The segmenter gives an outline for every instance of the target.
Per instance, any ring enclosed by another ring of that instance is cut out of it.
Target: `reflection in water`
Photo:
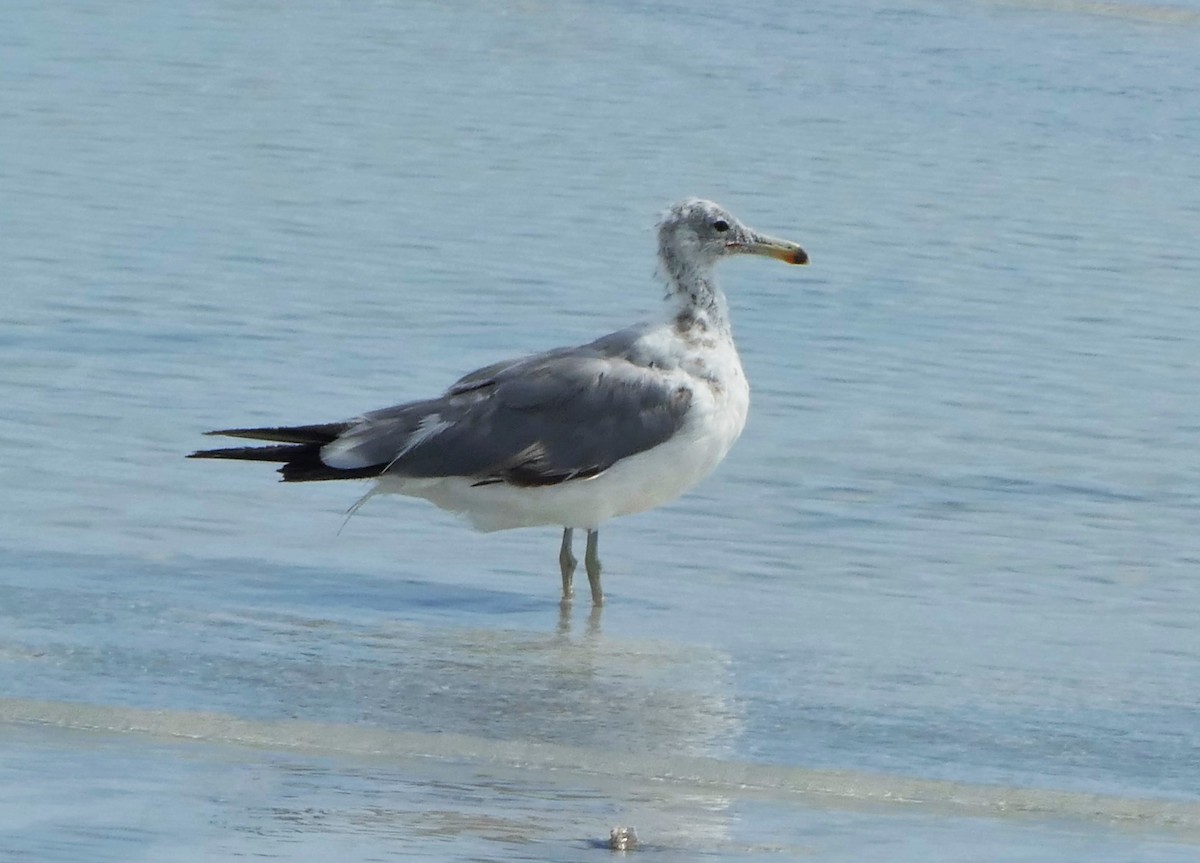
[[[477,628],[447,623],[460,617],[453,607],[440,619],[418,606],[403,620],[319,602],[287,609],[213,603],[211,608],[152,595],[153,579],[148,579],[137,603],[54,588],[14,589],[7,592],[7,619],[20,622],[0,650],[31,657],[13,665],[8,696],[73,699],[93,681],[114,681],[112,689],[94,700],[143,706],[146,698],[123,699],[122,691],[153,693],[152,704],[179,710],[221,711],[264,720],[291,718],[342,725],[361,724],[399,731],[464,734],[493,740],[577,744],[623,752],[723,757],[732,751],[743,727],[739,704],[733,693],[732,660],[721,648],[606,635],[600,608],[542,616],[543,631],[499,628],[499,619],[488,614]],[[355,599],[359,607],[374,600],[370,595]],[[430,602],[446,602],[439,593]]]
[[[283,841],[300,831],[308,842],[364,833],[389,840],[452,836],[502,846],[551,841],[578,843],[605,839],[614,822],[632,824],[644,836],[682,848],[713,847],[729,841],[728,788],[664,791],[660,784],[678,757],[728,758],[742,730],[727,654],[716,648],[606,635],[602,625],[603,607],[547,612],[542,631],[499,629],[494,618],[478,628],[447,626],[420,614],[409,620],[343,615],[333,606],[283,610],[217,604],[211,609],[146,599],[135,604],[97,599],[81,605],[78,596],[49,588],[12,592],[12,613],[25,621],[33,649],[20,650],[27,676],[77,697],[88,680],[118,680],[179,709],[158,710],[13,699],[0,702],[0,727],[11,722],[246,745],[267,754],[246,763],[270,762],[268,789],[252,779],[237,789],[247,808],[221,816],[231,831]],[[96,636],[82,644],[51,623],[68,618]],[[239,701],[221,706],[247,692],[256,694],[253,711]],[[584,824],[578,820],[581,801],[594,812]]]
[[[731,751],[742,724],[732,693],[729,658],[718,649],[607,637],[601,629],[601,609],[592,609],[582,622],[561,613],[552,632],[542,633],[496,629],[436,629],[410,624],[395,624],[359,635],[370,648],[351,664],[305,668],[308,684],[328,699],[330,686],[341,686],[366,720],[392,727],[460,732],[494,739],[577,744],[629,753],[720,756]]]
[[[604,606],[592,605],[586,618],[586,638],[595,638],[599,636],[601,619]],[[572,605],[568,603],[560,603],[559,610],[558,626],[557,631],[560,636],[567,637],[571,636],[572,622]]]
[[[165,754],[169,764],[179,763],[179,753],[162,751],[162,741],[234,745],[259,752],[254,758],[232,759],[254,773],[269,773],[269,784],[252,775],[237,786],[239,830],[350,832],[418,824],[429,833],[465,832],[502,841],[531,841],[546,833],[575,840],[601,838],[614,823],[632,824],[650,845],[657,839],[675,847],[714,847],[726,842],[736,812],[750,799],[776,804],[789,820],[809,811],[858,811],[866,807],[897,807],[936,816],[985,816],[1000,820],[1033,816],[1091,822],[1132,830],[1167,831],[1177,841],[1200,842],[1200,806],[1196,803],[930,780],[908,777],[763,765],[678,754],[658,756],[585,746],[492,740],[460,734],[393,731],[362,725],[335,725],[293,721],[256,721],[211,713],[145,710],[0,698],[0,723],[38,727],[20,732],[29,735],[87,731],[89,738],[72,738],[78,760],[113,743],[112,734],[131,735],[120,745],[127,756],[142,762]],[[226,800],[231,781],[222,778],[220,796]],[[581,810],[589,813],[586,828],[577,821]],[[251,801],[255,793],[265,796],[261,807]],[[612,821],[596,827],[599,816]]]

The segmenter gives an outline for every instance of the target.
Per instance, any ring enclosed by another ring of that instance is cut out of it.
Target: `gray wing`
[[[558,348],[532,355],[502,361],[466,374],[445,391],[447,396],[463,393],[495,382],[500,375],[517,372],[522,369],[533,369],[562,360],[581,358],[609,359],[613,361],[624,360],[636,365],[647,365],[646,358],[640,355],[636,348],[639,338],[645,330],[645,325],[637,325],[606,335],[584,345]]]
[[[378,465],[383,473],[412,477],[468,477],[478,483],[505,482],[523,486],[546,485],[599,474],[620,460],[663,443],[680,428],[690,404],[692,392],[616,351],[615,334],[590,345],[552,351],[521,360],[489,366],[463,377],[438,399],[406,404],[367,414],[321,450],[321,461],[339,470],[359,470]]]

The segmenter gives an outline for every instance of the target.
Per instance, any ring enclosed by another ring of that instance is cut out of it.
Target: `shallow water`
[[[1066,2],[762,4],[741,15],[682,4],[206,4],[190,9],[13,5],[0,35],[0,297],[0,482],[0,851],[22,860],[227,859],[587,859],[600,854],[610,826],[632,823],[655,859],[962,860],[1194,860],[1200,835],[1200,634],[1197,352],[1200,207],[1200,5]],[[719,200],[752,225],[805,245],[811,268],[733,261],[722,272],[753,393],[750,427],[716,476],[672,507],[605,526],[606,609],[560,615],[554,530],[479,535],[420,502],[374,500],[337,532],[359,486],[278,487],[269,469],[183,461],[208,427],[333,419],[436,391],[465,370],[507,355],[589,339],[654,310],[651,225],[662,205],[691,193]]]

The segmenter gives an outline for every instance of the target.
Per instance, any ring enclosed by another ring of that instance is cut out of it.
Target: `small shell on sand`
[[[636,849],[638,845],[638,838],[635,829],[631,827],[617,826],[610,831],[609,844],[611,849],[615,851],[623,851]]]

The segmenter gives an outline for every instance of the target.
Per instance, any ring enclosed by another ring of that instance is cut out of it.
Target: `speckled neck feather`
[[[716,280],[712,264],[681,255],[674,244],[672,235],[666,234],[660,238],[658,272],[666,287],[666,298],[672,318],[680,329],[700,328],[728,334],[731,330],[727,301]]]

